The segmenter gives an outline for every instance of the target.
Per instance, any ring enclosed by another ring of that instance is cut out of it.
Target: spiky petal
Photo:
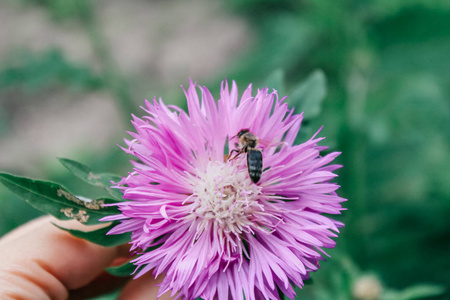
[[[220,99],[216,102],[206,87],[199,87],[191,81],[186,93],[188,114],[176,107],[165,105],[161,99],[145,103],[146,116],[142,118],[134,117],[132,122],[137,132],[129,133],[134,139],[125,141],[127,146],[124,150],[137,158],[139,162],[133,162],[133,171],[116,185],[123,190],[126,201],[117,204],[123,214],[106,218],[104,220],[122,220],[109,234],[132,232],[132,249],[137,255],[133,262],[137,267],[136,278],[150,271],[156,276],[164,275],[159,294],[170,292],[184,299],[270,299],[279,299],[279,290],[292,300],[295,296],[293,285],[302,286],[310,271],[316,271],[324,253],[322,249],[336,246],[333,240],[342,224],[321,214],[339,214],[344,200],[335,193],[339,186],[331,182],[336,175],[332,172],[341,166],[330,164],[339,153],[334,152],[321,157],[320,152],[326,148],[317,144],[324,138],[313,137],[305,143],[294,145],[303,115],[295,115],[283,98],[265,88],[252,95],[251,84],[243,93],[239,100],[236,84],[232,84],[231,91],[226,80],[221,86]],[[250,179],[247,166],[246,153],[241,153],[229,160],[229,152],[239,144],[236,134],[245,127],[259,138],[258,150],[262,152],[264,169],[257,184]]]

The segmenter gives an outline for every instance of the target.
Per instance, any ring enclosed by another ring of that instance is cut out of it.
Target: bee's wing
[[[271,146],[272,142],[273,141],[262,139],[258,139],[258,142],[261,148],[266,148]]]
[[[260,147],[263,149],[275,147],[277,147],[284,144],[284,142],[280,141],[267,140],[263,139],[259,139],[258,144],[259,142]]]

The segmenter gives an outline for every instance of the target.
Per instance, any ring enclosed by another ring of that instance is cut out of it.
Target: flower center
[[[192,214],[196,219],[200,219],[200,226],[196,228],[199,234],[206,228],[215,225],[226,233],[231,233],[235,235],[239,235],[243,232],[253,232],[252,227],[255,226],[253,218],[254,213],[263,211],[263,207],[258,202],[258,198],[261,192],[261,188],[255,184],[249,179],[245,162],[241,157],[235,160],[224,162],[209,162],[205,171],[197,175],[194,185],[194,189],[193,196],[196,198],[192,204]]]

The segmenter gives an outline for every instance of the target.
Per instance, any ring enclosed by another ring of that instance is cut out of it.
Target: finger
[[[156,299],[159,290],[159,286],[156,286],[163,280],[163,276],[159,276],[156,280],[154,277],[150,272],[134,280],[130,280],[129,282],[122,291],[118,299],[121,300],[149,300]],[[167,292],[157,299],[160,300],[167,300],[174,299],[170,297],[170,292]]]
[[[0,244],[0,284],[2,288],[0,292],[0,298],[4,299],[2,293],[6,293],[4,297],[42,299],[48,298],[55,299],[67,299],[68,291],[82,287],[94,279],[117,257],[119,252],[117,247],[105,248],[75,237],[57,228],[50,223],[51,219],[47,217],[31,223],[5,237]],[[66,227],[66,222],[61,225]]]
[[[130,279],[131,281],[131,276],[123,277],[118,277],[110,275],[106,272],[102,272],[97,278],[79,289],[74,290],[70,292],[70,300],[86,299],[91,298],[102,295],[117,289],[122,288]],[[119,257],[113,260],[110,266],[118,266],[124,264],[128,262],[130,258],[129,245],[122,245],[118,247]]]
[[[0,246],[4,244],[14,240],[26,234],[31,231],[36,230],[34,229],[42,224],[49,222],[50,217],[48,216],[43,216],[32,220],[25,224],[8,233],[1,237],[0,242]]]

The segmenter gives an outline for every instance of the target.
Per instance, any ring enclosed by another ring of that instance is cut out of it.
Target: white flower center
[[[194,190],[193,195],[195,199],[191,206],[192,216],[201,220],[200,225],[196,230],[200,234],[205,228],[215,225],[226,233],[230,233],[237,235],[243,232],[253,232],[252,227],[255,226],[253,218],[254,213],[263,212],[263,207],[257,202],[262,188],[255,184],[249,179],[244,159],[239,158],[235,160],[224,162],[209,162],[205,171],[199,174],[194,183]]]

